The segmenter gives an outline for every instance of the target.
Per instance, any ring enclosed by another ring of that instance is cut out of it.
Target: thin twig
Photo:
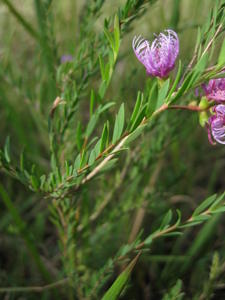
[[[214,40],[220,32],[223,26],[221,25],[223,24],[220,24],[217,30],[212,38],[209,42],[207,46],[203,52],[201,56],[201,58],[202,58],[212,45],[212,44]]]
[[[42,292],[46,290],[52,289],[63,285],[69,282],[70,278],[65,278],[50,284],[42,286],[38,286],[22,287],[0,287],[0,293],[7,293],[24,292]]]

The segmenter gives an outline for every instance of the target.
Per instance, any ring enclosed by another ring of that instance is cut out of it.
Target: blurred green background
[[[77,261],[78,271],[76,287],[80,285],[82,291],[78,291],[73,299],[89,299],[84,290],[93,273],[101,268],[108,259],[116,253],[122,242],[127,241],[131,233],[137,210],[144,204],[145,214],[142,224],[144,234],[157,227],[160,217],[170,208],[180,208],[184,217],[188,217],[199,202],[211,194],[223,192],[225,159],[223,146],[212,147],[208,142],[206,129],[199,127],[197,114],[172,111],[163,115],[158,123],[152,124],[151,129],[132,144],[133,152],[121,155],[118,168],[100,179],[96,189],[96,181],[89,183],[81,195],[84,205],[81,210],[84,214],[100,204],[112,190],[112,203],[107,214],[98,220],[92,229],[78,240]],[[7,136],[10,136],[12,157],[15,162],[19,161],[20,154],[24,151],[26,159],[25,164],[28,168],[36,163],[40,174],[50,172],[50,156],[48,134],[48,114],[56,97],[61,89],[51,81],[51,72],[57,76],[57,69],[60,65],[60,57],[66,53],[76,57],[82,39],[81,26],[84,19],[86,1],[72,0],[45,1],[49,6],[46,26],[48,26],[50,55],[45,62],[42,57],[43,51],[48,52],[18,21],[9,9],[4,0],[0,0],[0,146],[3,147]],[[217,216],[200,228],[187,229],[182,237],[163,239],[154,244],[150,252],[141,260],[132,276],[131,283],[122,299],[162,299],[163,295],[173,286],[178,278],[182,279],[186,299],[199,299],[208,275],[213,254],[217,251],[224,262],[224,216]],[[197,27],[202,25],[214,4],[214,0],[160,0],[146,7],[146,12],[138,19],[133,22],[131,29],[122,39],[119,57],[112,80],[107,92],[105,101],[115,101],[117,109],[121,103],[125,102],[127,116],[132,111],[138,90],[143,90],[146,82],[146,74],[142,65],[138,63],[131,47],[133,36],[141,34],[147,38],[153,39],[153,35],[171,27],[177,31],[180,39],[180,58],[186,66],[193,55],[197,32]],[[49,218],[49,204],[41,196],[31,192],[16,180],[1,172],[0,180],[31,232],[44,263],[54,279],[64,275],[61,265],[61,252],[58,241],[58,233]],[[4,205],[0,201],[0,286],[28,286],[44,284],[25,246],[21,234]],[[73,155],[76,123],[79,119],[85,127],[88,117],[88,113],[90,88],[98,84],[99,76],[92,76],[81,104],[69,130],[68,137],[64,146],[66,155]],[[12,4],[35,30],[41,31],[41,18],[34,0],[12,0]],[[114,14],[126,1],[106,0],[99,16],[91,25],[91,35],[97,35],[103,31],[104,19]],[[0,299],[39,299],[40,295],[34,293],[25,294],[4,293]],[[120,179],[120,172],[124,166],[126,160],[129,166],[128,173],[122,185],[117,189],[117,183]],[[225,299],[224,287],[217,291],[213,299]],[[50,290],[41,294],[42,299],[56,299]],[[194,100],[194,92],[183,99],[184,103]],[[66,287],[61,293],[60,299],[67,299]],[[100,299],[98,292],[89,297]],[[47,63],[52,59],[54,69]],[[215,54],[219,51],[220,36]],[[121,271],[118,266],[117,274]],[[111,117],[115,116],[115,109]]]

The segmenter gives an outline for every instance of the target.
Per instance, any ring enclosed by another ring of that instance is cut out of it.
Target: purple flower
[[[160,33],[150,45],[148,40],[144,39],[140,36],[134,37],[132,45],[136,56],[138,59],[145,67],[148,75],[155,76],[162,78],[167,77],[169,73],[174,67],[176,59],[179,53],[179,40],[177,34],[172,30],[166,30],[165,33],[167,34]]]
[[[73,56],[68,54],[64,55],[62,55],[60,61],[62,63],[64,63],[69,62],[73,60]]]
[[[211,144],[215,144],[215,141],[221,144],[225,144],[225,105],[221,104],[220,104],[213,107],[213,112],[214,114],[209,118],[207,127],[208,131],[208,137]]]
[[[216,79],[211,79],[207,85],[203,84],[205,85],[202,86],[206,96],[208,99],[209,100],[214,100],[220,102],[224,102],[225,100],[225,78],[220,78]]]

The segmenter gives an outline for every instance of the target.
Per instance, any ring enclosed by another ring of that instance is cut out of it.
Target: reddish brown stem
[[[188,106],[182,105],[172,105],[167,108],[168,109],[178,109],[185,110],[196,111],[200,112],[208,110],[210,107],[210,106],[206,108],[200,108],[199,106],[189,105]]]

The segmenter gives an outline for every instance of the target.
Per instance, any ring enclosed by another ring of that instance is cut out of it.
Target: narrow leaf
[[[181,75],[182,66],[181,64],[181,60],[179,60],[179,64],[178,69],[176,76],[176,77],[173,84],[167,97],[166,103],[169,103],[170,101],[170,99],[173,93],[176,89],[180,79]]]
[[[139,253],[131,262],[127,267],[118,277],[114,282],[107,292],[105,294],[102,299],[103,300],[114,300],[118,299],[122,291],[126,285],[133,269],[136,264],[139,257],[141,253]]]
[[[169,88],[170,80],[171,79],[167,79],[163,84],[161,88],[159,89],[157,102],[156,109],[157,109],[162,106],[165,102],[165,99]]]
[[[212,204],[215,200],[217,196],[215,193],[214,195],[213,195],[209,197],[200,204],[195,210],[192,216],[194,217],[199,215],[201,213]]]
[[[125,118],[124,113],[125,115],[124,110],[124,103],[122,103],[117,116],[116,115],[116,119],[113,133],[113,137],[112,142],[113,144],[120,138],[123,131],[124,125],[124,116]]]
[[[224,39],[220,52],[218,59],[218,65],[224,65],[225,61],[225,39]]]
[[[6,139],[5,145],[4,148],[4,152],[5,158],[8,163],[10,163],[11,159],[10,161],[10,140],[9,135]]]

